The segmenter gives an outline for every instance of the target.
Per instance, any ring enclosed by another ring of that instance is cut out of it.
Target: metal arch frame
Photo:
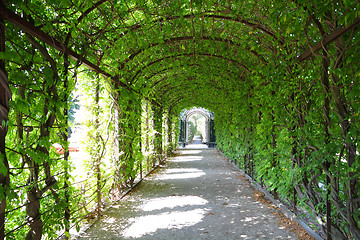
[[[213,120],[213,117],[211,117],[211,114],[209,110],[199,107],[193,107],[192,109],[188,110],[185,112],[183,117],[182,120],[188,121],[191,116],[195,114],[201,114],[207,119],[205,120],[210,120],[212,118]]]

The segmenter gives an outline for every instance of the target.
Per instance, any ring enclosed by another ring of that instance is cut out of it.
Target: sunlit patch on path
[[[199,169],[193,168],[186,168],[188,169],[182,168],[178,168],[180,169],[167,169],[163,174],[156,177],[155,179],[158,180],[177,179],[182,179],[197,178],[202,176],[205,175],[205,172]]]
[[[199,161],[203,159],[203,157],[201,156],[183,156],[179,157],[175,157],[175,158],[168,161],[172,162],[184,162]]]
[[[150,211],[162,209],[166,208],[170,208],[171,209],[175,207],[183,207],[187,205],[204,205],[209,202],[208,201],[202,198],[195,196],[169,196],[171,197],[158,198],[152,199],[144,203],[140,208],[145,211]]]
[[[146,234],[152,233],[159,229],[170,229],[175,228],[179,229],[197,224],[202,220],[205,215],[206,210],[202,209],[196,209],[191,211],[179,212],[168,212],[160,214],[154,215],[143,216],[136,218],[134,223],[125,231],[124,237],[131,237],[138,238]],[[132,219],[129,220],[132,221]]]

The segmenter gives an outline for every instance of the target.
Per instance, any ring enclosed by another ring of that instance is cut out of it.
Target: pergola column
[[[214,126],[215,126],[214,119],[209,119],[209,137],[208,146],[211,147],[215,147],[216,145],[215,129]]]
[[[7,130],[7,125],[9,109],[9,101],[11,97],[11,91],[8,84],[8,79],[7,74],[5,68],[5,61],[0,61],[0,160],[3,166],[0,172],[0,181],[1,187],[3,187],[5,194],[1,200],[0,205],[0,240],[5,238],[4,234],[5,226],[5,220],[6,198],[6,190],[9,186],[9,167],[8,162],[6,157],[5,146]],[[0,15],[0,52],[5,52],[5,24],[4,20]],[[4,1],[0,0],[0,7],[5,7]]]
[[[163,140],[162,128],[163,116],[163,109],[162,107],[158,105],[153,103],[154,117],[154,125],[155,133],[154,144],[154,148],[156,156],[156,160],[159,162],[161,161],[163,153],[163,148],[162,144]]]

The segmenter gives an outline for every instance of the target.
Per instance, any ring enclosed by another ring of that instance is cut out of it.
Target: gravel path
[[[170,240],[203,239],[230,240],[235,239],[296,239],[295,235],[285,230],[278,224],[278,220],[267,206],[252,199],[253,187],[241,177],[241,173],[221,156],[216,149],[183,149],[178,151],[179,156],[170,159],[157,172],[146,179],[128,196],[105,212],[101,220],[97,222],[78,239],[101,239],[112,240],[119,239]]]

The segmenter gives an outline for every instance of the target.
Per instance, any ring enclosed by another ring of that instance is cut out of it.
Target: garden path
[[[278,219],[273,213],[277,209],[271,209],[263,203],[257,201],[252,197],[254,190],[250,183],[244,180],[244,176],[215,149],[183,149],[176,151],[177,155],[169,159],[156,171],[144,180],[126,197],[103,213],[103,217],[77,239],[88,240],[103,239],[107,240],[124,239],[165,240],[206,239],[226,240],[239,239],[296,239],[296,235],[286,230],[278,224]]]

